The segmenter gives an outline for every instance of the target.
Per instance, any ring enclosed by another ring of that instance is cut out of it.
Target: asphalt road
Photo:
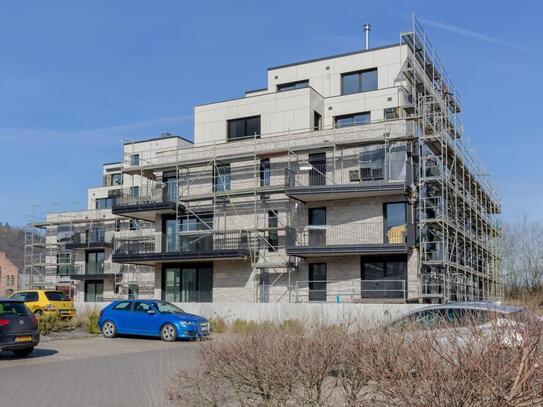
[[[67,339],[42,342],[27,359],[15,359],[10,352],[0,352],[0,406],[80,407],[109,406],[151,407],[168,405],[165,399],[165,388],[173,374],[181,368],[194,368],[197,364],[197,350],[201,344],[197,342],[184,342],[166,343],[156,339],[136,338],[121,338],[107,339],[100,336],[82,339]]]

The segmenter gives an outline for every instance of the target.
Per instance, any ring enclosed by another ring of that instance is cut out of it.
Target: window
[[[112,198],[98,198],[95,200],[96,208],[97,210],[102,209],[110,209],[112,208],[114,199]]]
[[[38,300],[38,293],[36,292],[19,292],[10,297],[12,299],[18,300],[26,302],[37,302]]]
[[[282,84],[277,85],[277,91],[279,92],[297,89],[305,88],[309,86],[309,80],[303,80],[299,81]]]
[[[392,244],[400,244],[405,243],[406,233],[406,205],[404,201],[399,203],[386,203],[384,206],[384,221],[385,243]]]
[[[103,280],[95,281],[90,280],[85,282],[85,302],[103,302]],[[118,305],[114,308],[117,310]]]
[[[227,120],[227,137],[228,141],[256,136],[260,136],[261,128],[261,120],[260,116],[256,116],[252,117],[244,118],[239,119]]]
[[[163,272],[163,297],[166,301],[183,302],[212,302],[213,274],[213,268],[211,264],[206,264],[200,263],[192,265],[189,264],[177,267],[166,267]]]
[[[272,210],[268,212],[268,226],[270,229],[268,232],[268,244],[269,242],[268,251],[277,251],[279,243],[278,238],[278,231],[277,229],[279,225],[278,222],[278,213]]]
[[[322,130],[322,116],[316,111],[314,111],[314,125],[313,123],[314,129],[315,131]]]
[[[128,287],[128,299],[137,299],[139,294],[139,288],[137,284],[129,284]]]
[[[369,146],[364,146],[360,154],[360,176],[362,181],[384,180],[384,174],[385,149],[384,145],[371,145]]]
[[[395,107],[391,108],[385,108],[384,111],[384,118],[385,120],[389,120],[398,119],[399,117],[399,109]]]
[[[123,181],[123,178],[122,173],[111,174],[111,185],[114,186],[118,186],[122,185]]]
[[[130,196],[136,198],[140,196],[140,190],[139,186],[133,186],[129,188],[129,190]]]
[[[341,81],[342,91],[342,95],[344,95],[375,90],[378,88],[378,82],[377,67],[372,69],[366,70],[342,74]]]
[[[118,311],[130,311],[130,309],[131,303],[127,301],[124,301],[119,303],[113,307],[113,310]]]
[[[133,307],[133,311],[136,312],[141,312],[146,313],[153,308],[151,306],[149,303],[143,302],[135,302]]]
[[[30,311],[24,304],[16,302],[0,301],[0,317],[14,316],[30,315]]]
[[[270,159],[268,158],[264,158],[260,160],[260,186],[262,187],[271,185],[270,184],[270,178],[271,174],[270,165]]]
[[[310,227],[308,229],[308,240],[309,246],[318,247],[322,247],[326,245],[326,229],[322,226],[326,225],[326,208],[308,208],[308,223]]]
[[[122,224],[120,219],[115,219],[115,231],[117,232],[121,231],[121,226]]]
[[[102,250],[100,251],[90,251],[86,253],[86,274],[94,275],[97,274],[102,274],[104,271],[104,251]]]
[[[347,115],[335,116],[334,121],[335,119],[335,127],[338,128],[358,125],[371,123],[371,112],[362,112],[360,113],[356,113]]]
[[[134,231],[134,230],[138,230],[140,229],[138,221],[135,219],[130,219],[129,222],[129,230]]]
[[[130,160],[131,166],[139,166],[140,164],[140,155],[138,154],[132,154]]]
[[[309,266],[309,301],[326,301],[327,297],[326,288],[326,263],[310,263]]]
[[[308,161],[311,168],[309,174],[309,186],[322,186],[326,185],[326,153],[315,153],[313,154],[309,154]]]
[[[58,253],[57,256],[57,274],[60,275],[69,275],[71,272],[71,257],[70,253]]]
[[[362,259],[362,283],[361,292],[362,298],[404,298],[406,287],[407,262],[402,255],[397,257],[370,257]]]
[[[45,294],[46,298],[50,301],[70,301],[70,298],[64,293],[60,291],[46,291]]]
[[[230,191],[231,183],[231,169],[230,164],[219,164],[214,167],[213,182],[213,192],[223,192]]]

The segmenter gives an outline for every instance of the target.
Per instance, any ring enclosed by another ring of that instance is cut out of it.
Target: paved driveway
[[[26,406],[61,407],[128,406],[132,407],[165,406],[164,389],[173,373],[180,368],[191,368],[197,364],[197,351],[200,344],[196,342],[186,342],[166,343],[153,339],[125,338],[106,339],[102,337],[92,338],[48,341],[40,343],[31,356],[25,359],[15,359],[10,352],[0,352],[0,406]]]

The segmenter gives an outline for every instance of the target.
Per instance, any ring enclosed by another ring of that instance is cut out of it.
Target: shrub
[[[55,314],[45,314],[37,318],[38,322],[39,331],[41,335],[47,335],[53,332],[57,332],[63,330],[66,326],[66,322],[61,319]]]
[[[86,326],[87,330],[90,334],[99,335],[100,331],[98,323],[99,319],[99,314],[96,312],[91,312],[93,313],[89,314],[88,319]]]
[[[179,406],[329,406],[443,406],[520,406],[543,405],[543,327],[541,322],[520,317],[504,326],[515,330],[504,328],[503,322],[493,321],[483,329],[474,322],[462,328],[462,334],[438,334],[431,330],[423,331],[413,326],[386,329],[360,324],[364,328],[314,326],[299,332],[295,329],[285,329],[280,323],[255,326],[238,322],[237,327],[248,332],[244,335],[229,337],[206,343],[200,349],[200,369],[196,372],[179,371],[168,390],[169,399]]]
[[[225,333],[227,329],[227,326],[225,321],[221,318],[217,319],[210,319],[210,328],[212,333]]]

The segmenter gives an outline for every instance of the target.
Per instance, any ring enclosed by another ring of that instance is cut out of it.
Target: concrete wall
[[[316,323],[334,324],[339,323],[351,323],[372,321],[386,321],[408,312],[425,306],[418,304],[299,304],[291,303],[259,304],[205,303],[178,303],[177,305],[187,312],[215,319],[221,318],[227,321],[233,321],[237,319],[259,322],[269,321],[274,322],[279,322],[287,320],[297,320],[307,324]],[[99,311],[109,303],[102,303],[86,304],[75,304],[79,313],[95,310]]]

